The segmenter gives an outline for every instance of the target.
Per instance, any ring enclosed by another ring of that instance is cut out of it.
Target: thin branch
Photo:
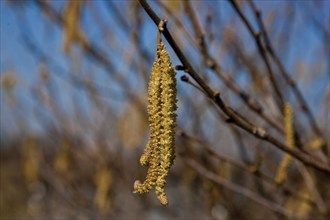
[[[290,219],[301,219],[292,212],[287,210],[283,207],[278,204],[275,203],[262,197],[254,192],[246,188],[242,188],[242,187],[219,176],[212,172],[211,172],[202,166],[197,162],[195,160],[191,159],[188,158],[186,161],[188,165],[192,167],[194,169],[202,176],[220,185],[225,187],[230,190],[239,194],[243,195],[248,198],[276,213],[277,213]]]
[[[187,75],[183,75],[183,77],[182,75],[180,79],[182,79],[180,80],[192,86],[205,95],[207,95],[199,86],[194,83],[190,81],[189,77]]]
[[[195,15],[195,12],[190,4],[186,2],[186,10],[196,34],[199,39],[199,49],[203,57],[206,66],[215,72],[233,92],[237,94],[249,108],[253,111],[264,120],[271,125],[277,130],[283,134],[284,132],[282,125],[277,121],[268,116],[265,112],[261,105],[255,100],[246,92],[237,86],[234,81],[231,77],[226,75],[220,66],[216,61],[210,54],[204,39],[203,32],[200,27],[199,23],[197,19],[197,15]]]
[[[197,16],[194,12],[193,8],[189,0],[183,2],[186,11],[191,20],[193,28],[194,31],[197,39],[198,45],[203,55],[204,54],[206,53],[206,44],[204,34],[205,36],[204,31],[203,31]],[[205,60],[205,55],[204,58]]]
[[[245,171],[258,177],[264,181],[273,185],[277,187],[278,185],[274,179],[265,173],[261,171],[258,167],[254,167],[257,165],[250,165],[242,163],[222,154],[219,153],[206,144],[202,141],[189,135],[183,131],[179,131],[178,133],[180,137],[187,139],[189,141],[198,143],[201,146],[206,149],[209,153],[217,158],[230,164]],[[295,190],[287,186],[283,185],[282,188],[283,191],[290,194],[298,199],[302,200],[304,202],[315,206],[317,204],[309,198],[306,197],[300,194]]]
[[[284,67],[284,66],[272,46],[268,33],[262,20],[262,14],[260,10],[256,7],[252,0],[249,0],[250,4],[254,12],[262,34],[264,39],[266,49],[278,67],[282,76],[291,88],[296,98],[300,104],[301,108],[306,115],[312,128],[314,133],[319,137],[322,137],[322,133],[316,122],[316,121],[308,105],[301,92],[298,88],[295,81],[292,78],[288,73]]]
[[[277,104],[278,106],[281,111],[282,112],[284,104],[284,98],[281,92],[273,71],[271,67],[271,65],[267,56],[266,51],[262,44],[261,38],[261,34],[255,31],[254,30],[252,26],[247,19],[239,7],[235,0],[229,0],[235,10],[243,22],[246,26],[249,32],[253,37],[258,49],[260,54],[262,58],[263,59],[268,71],[268,75],[271,83],[273,87],[277,100],[276,98]]]
[[[205,82],[197,73],[192,66],[177,44],[168,30],[166,26],[164,26],[164,31],[162,32],[164,36],[178,57],[189,74],[200,86],[204,90],[208,97],[214,101],[217,105],[226,115],[232,119],[235,124],[248,132],[252,134],[257,138],[265,140],[280,149],[288,153],[297,159],[308,165],[312,166],[317,169],[326,173],[330,174],[330,165],[328,164],[322,163],[311,156],[304,153],[294,148],[291,148],[284,144],[279,141],[270,135],[263,129],[255,126],[245,118],[226,105],[220,97],[219,93],[211,89]],[[157,26],[161,20],[149,5],[146,0],[138,0],[144,9]]]
[[[172,17],[174,22],[178,27],[187,37],[191,44],[197,47],[197,45],[195,41],[187,29],[183,24],[180,19],[176,16],[176,14],[169,9],[168,6],[161,1],[160,0],[156,0],[156,3],[164,9],[167,14]]]
[[[105,57],[107,57],[104,52],[101,52],[100,48],[96,48],[95,45],[91,45],[90,43],[86,42],[82,44],[82,47],[88,55],[89,55],[98,63],[103,65],[109,74],[113,73],[115,68],[113,64]],[[39,0],[35,0],[35,2],[45,13],[47,15],[54,19],[55,19],[56,23],[62,26],[65,24],[65,20],[62,15],[57,12],[45,1]]]
[[[311,195],[317,205],[319,211],[323,214],[327,213],[328,208],[327,207],[318,190],[317,189],[315,182],[315,180],[312,176],[308,171],[308,170],[305,165],[301,163],[297,161],[296,160],[296,164],[299,171],[300,172]]]

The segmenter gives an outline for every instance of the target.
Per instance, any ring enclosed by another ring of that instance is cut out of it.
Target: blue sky
[[[36,44],[40,46],[44,53],[49,54],[52,60],[48,64],[53,77],[61,85],[61,89],[75,93],[78,97],[81,92],[73,90],[67,80],[70,71],[77,71],[68,56],[63,53],[62,46],[62,30],[51,21],[41,14],[39,9],[35,4],[28,2],[23,7],[10,5],[5,1],[0,1],[0,75],[8,71],[12,71],[17,75],[18,85],[15,93],[20,104],[19,110],[26,120],[37,129],[37,125],[33,125],[32,109],[34,105],[30,92],[31,87],[37,80],[38,76],[37,72],[40,65],[40,60],[30,54],[23,42],[22,34],[26,35]],[[106,9],[104,1],[94,1],[92,10],[85,10],[82,16],[82,26],[91,42],[101,49],[107,49],[106,42],[98,28],[103,25],[110,26],[116,45],[109,51],[105,51],[115,62],[115,69],[133,78],[130,82],[131,88],[141,88],[139,81],[134,79],[134,73],[128,67],[122,66],[123,62],[119,58],[120,48],[131,47],[128,36],[118,25]],[[317,55],[320,48],[324,47],[324,43],[307,18],[306,11],[297,11],[297,24],[293,26],[293,33],[290,40],[290,52],[281,58],[289,72],[295,71],[297,57],[301,60],[302,66],[310,67],[321,59]],[[310,105],[315,106],[320,105],[319,94],[324,94],[329,81],[329,66],[322,69],[317,79],[311,79],[311,86],[302,92],[308,97]],[[120,94],[121,88],[109,81],[104,70],[84,56],[81,61],[83,72],[97,72],[97,81],[102,85],[108,86]],[[156,28],[151,20],[147,19],[143,26],[142,42],[149,53],[153,55],[156,39]],[[2,131],[11,129],[14,113],[6,104],[5,97],[1,94],[1,105],[0,122]],[[268,16],[268,12],[274,8],[284,8],[285,2],[279,1],[256,1],[257,5],[261,8],[265,15]],[[225,22],[232,22],[228,14],[233,13],[231,6],[226,1],[217,1],[221,18]],[[237,17],[235,21],[241,28],[243,41],[248,48],[255,49],[255,44]],[[63,92],[60,94],[63,108],[69,114],[73,107],[71,97],[66,96]],[[329,19],[330,1],[324,1],[324,6],[316,18]],[[93,11],[106,23],[96,25],[89,17],[94,16]],[[276,22],[277,28],[286,25],[287,20],[280,19]],[[169,49],[174,65],[180,64],[172,50]],[[189,51],[187,56],[197,60],[196,50]],[[54,7],[59,9],[64,6],[63,1],[55,1]],[[229,61],[220,61],[224,68],[230,68]],[[118,1],[114,3],[121,6],[130,4],[130,2]],[[88,109],[85,98],[81,98],[81,105]],[[298,10],[305,3],[297,1],[296,6]],[[120,105],[114,100],[108,100],[120,109]],[[252,14],[247,11],[249,19],[253,22]],[[243,85],[247,79],[243,77],[240,81]],[[128,11],[124,12],[125,16],[129,16]],[[128,10],[130,7],[121,7]],[[201,10],[200,14],[207,13]],[[306,84],[298,84],[302,87]],[[155,7],[154,3],[150,4]]]

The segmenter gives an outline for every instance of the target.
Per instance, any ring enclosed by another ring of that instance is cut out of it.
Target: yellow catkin
[[[112,181],[112,174],[110,169],[105,165],[103,165],[96,173],[95,177],[96,187],[97,188],[96,193],[94,199],[94,203],[98,209],[102,212],[106,212],[106,211],[109,207],[110,206],[109,193],[111,189]]]
[[[16,102],[15,98],[15,94],[14,91],[17,84],[17,79],[15,74],[13,73],[15,72],[7,71],[0,76],[1,85],[6,99],[7,104],[11,107],[14,107]]]
[[[150,191],[155,185],[158,177],[158,172],[160,156],[160,135],[162,131],[161,124],[162,117],[161,112],[162,103],[161,102],[161,74],[159,74],[161,70],[161,59],[159,55],[159,48],[157,48],[157,56],[152,69],[148,87],[148,99],[149,103],[148,108],[149,121],[150,131],[150,137],[147,145],[145,150],[140,159],[140,163],[145,166],[149,166],[146,179],[143,184],[138,181],[135,182],[134,187],[135,192],[141,193],[145,193]]]
[[[300,202],[302,201],[298,199],[293,197],[289,197],[284,203],[283,206],[289,211],[293,212],[302,219],[308,219],[309,216],[313,208],[311,204],[306,202]],[[297,190],[300,194],[302,196],[307,199],[312,199],[311,195],[308,190],[306,186],[303,184],[299,184],[301,185],[297,186]]]
[[[286,103],[284,109],[284,121],[285,127],[286,143],[288,147],[293,148],[295,143],[294,142],[294,136],[293,117],[293,111],[291,105],[288,103]],[[275,177],[275,181],[279,184],[283,184],[287,176],[287,171],[292,159],[291,155],[290,155],[286,153],[283,158],[278,167],[277,172]]]
[[[57,174],[64,175],[68,172],[70,164],[70,145],[67,140],[63,140],[63,141],[59,147],[59,151],[55,159],[54,164],[54,168]]]
[[[317,138],[313,140],[308,144],[309,149],[314,150],[321,149],[324,145],[325,143],[322,138]]]
[[[166,181],[166,177],[168,176],[168,172],[173,162],[175,156],[174,139],[175,132],[174,129],[176,120],[176,116],[175,112],[176,108],[176,85],[175,72],[172,67],[169,56],[163,43],[164,42],[160,42],[160,55],[162,59],[161,73],[162,75],[162,95],[161,93],[162,101],[162,114],[163,118],[162,123],[163,132],[161,138],[161,152],[162,156],[159,171],[159,175],[156,184],[156,193],[159,200],[162,204],[167,205],[168,203],[164,188]]]
[[[37,140],[33,137],[31,137],[27,139],[25,148],[24,149],[24,158],[23,165],[24,175],[27,183],[30,184],[35,182],[38,181],[39,166],[40,156],[40,150],[37,144]]]
[[[166,205],[169,203],[165,193],[165,189],[166,178],[175,156],[174,141],[176,116],[175,112],[177,99],[176,98],[176,85],[175,72],[172,66],[170,59],[163,42],[159,38],[156,57],[152,70],[149,83],[148,92],[148,98],[149,104],[148,108],[150,132],[150,137],[145,150],[140,159],[140,163],[144,166],[149,166],[146,179],[143,183],[137,180],[134,184],[134,192],[141,193],[149,192],[155,185],[156,194],[161,204]]]
[[[88,42],[86,37],[84,33],[80,27],[79,22],[84,1],[68,1],[64,11],[63,10],[64,29],[63,33],[64,35],[64,39],[63,46],[65,53],[69,53],[74,43],[80,43],[85,49],[88,45]]]

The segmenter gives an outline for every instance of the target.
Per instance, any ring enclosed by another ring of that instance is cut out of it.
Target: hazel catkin
[[[284,118],[285,130],[286,142],[289,148],[294,148],[295,143],[294,140],[293,113],[293,110],[290,104],[286,102],[284,109]],[[280,163],[277,169],[275,180],[279,185],[283,184],[287,177],[288,169],[290,164],[292,160],[292,156],[286,153]]]
[[[176,116],[175,111],[177,109],[176,88],[176,74],[172,65],[164,44],[159,36],[156,56],[151,73],[150,80],[148,86],[148,99],[149,103],[148,108],[150,135],[147,145],[140,159],[141,166],[149,166],[146,179],[142,184],[140,181],[135,181],[134,186],[134,192],[141,193],[145,193],[150,191],[154,186],[157,197],[162,205],[168,205],[168,200],[165,191],[166,178],[175,157],[175,151],[174,144]]]

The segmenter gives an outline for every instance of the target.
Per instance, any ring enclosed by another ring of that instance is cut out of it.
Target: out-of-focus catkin
[[[149,166],[146,179],[143,183],[137,180],[134,184],[134,192],[141,193],[149,192],[154,186],[155,188],[157,197],[162,205],[168,205],[168,200],[165,191],[166,178],[175,157],[175,153],[174,142],[176,117],[175,110],[177,109],[176,88],[176,74],[174,70],[165,46],[159,36],[157,48],[156,58],[154,62],[150,78],[148,90],[148,98],[149,104],[148,108],[150,132],[150,137],[144,152],[140,159],[141,166]]]
[[[294,141],[294,136],[293,117],[293,111],[291,105],[288,103],[286,103],[284,109],[284,121],[285,127],[286,143],[288,147],[293,148],[295,144]],[[279,184],[283,184],[287,176],[288,168],[292,160],[292,159],[291,155],[287,154],[285,154],[280,164],[279,164],[275,178],[275,181]]]

